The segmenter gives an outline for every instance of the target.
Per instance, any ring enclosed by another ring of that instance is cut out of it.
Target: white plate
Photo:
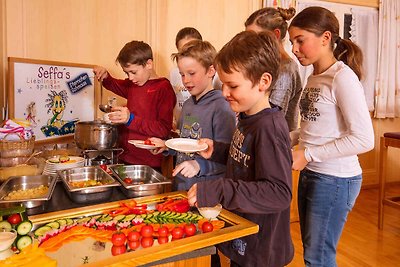
[[[189,153],[197,152],[205,150],[209,147],[206,143],[201,144],[198,144],[198,140],[194,139],[184,138],[173,138],[173,139],[166,140],[165,145],[169,148],[180,152]]]
[[[143,149],[150,150],[155,149],[161,146],[153,145],[148,145],[144,144],[144,140],[128,140],[128,143],[132,144],[137,147]]]
[[[54,166],[63,166],[80,165],[78,164],[84,162],[84,158],[82,157],[71,156],[69,157],[69,161],[61,163],[59,162],[51,162],[51,159],[59,160],[59,156],[56,156],[50,159],[46,160],[46,164],[48,164]]]

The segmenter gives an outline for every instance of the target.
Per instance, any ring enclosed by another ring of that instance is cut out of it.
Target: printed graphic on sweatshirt
[[[186,115],[184,119],[181,131],[181,136],[179,137],[183,138],[200,139],[201,137],[202,129],[200,125],[198,117],[194,116]]]
[[[248,162],[250,159],[250,155],[248,155],[244,153],[245,149],[243,149],[243,146],[245,138],[244,134],[238,129],[237,128],[233,136],[229,152],[230,156],[233,160],[237,162],[241,165],[247,167],[249,167]]]
[[[181,132],[180,136],[181,138],[200,139],[202,135],[202,129],[199,122],[198,123],[199,119],[195,116],[186,115],[184,119],[183,124],[181,128]],[[177,163],[180,163],[187,160],[194,159],[194,157],[195,153],[178,153],[177,158]]]
[[[305,89],[301,97],[300,105],[300,109],[302,118],[302,120],[307,121],[317,121],[317,119],[320,115],[318,108],[315,107],[315,103],[320,101],[319,95],[321,90],[320,88],[315,88],[311,87],[309,88],[305,88]]]
[[[236,239],[232,241],[232,248],[237,251],[238,254],[242,256],[246,255],[245,254],[245,250],[246,250],[247,243],[240,239]]]

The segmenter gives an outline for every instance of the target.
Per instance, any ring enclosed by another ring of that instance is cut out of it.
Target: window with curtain
[[[379,1],[379,25],[378,60],[376,84],[376,97],[375,118],[389,118],[400,117],[400,1],[396,0]]]

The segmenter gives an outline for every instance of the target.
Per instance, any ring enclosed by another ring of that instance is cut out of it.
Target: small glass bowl
[[[5,229],[0,229],[0,252],[4,251],[10,248],[17,236],[17,232],[13,229],[9,230]]]
[[[215,205],[217,206],[211,207],[204,207],[198,208],[200,214],[205,218],[209,220],[217,218],[217,217],[220,213],[222,209],[222,205],[220,204]]]

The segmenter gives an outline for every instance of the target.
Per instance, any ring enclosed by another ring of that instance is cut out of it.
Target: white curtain
[[[376,101],[375,118],[387,118],[400,117],[400,1],[396,0],[380,0],[379,7],[379,32],[378,55],[378,64],[376,86]]]
[[[351,34],[350,40],[357,44],[361,49],[363,53],[363,71],[364,77],[361,81],[363,85],[367,103],[370,111],[374,111],[375,81],[377,72],[378,52],[378,10],[369,10],[356,8],[352,8],[351,11],[352,15]]]

